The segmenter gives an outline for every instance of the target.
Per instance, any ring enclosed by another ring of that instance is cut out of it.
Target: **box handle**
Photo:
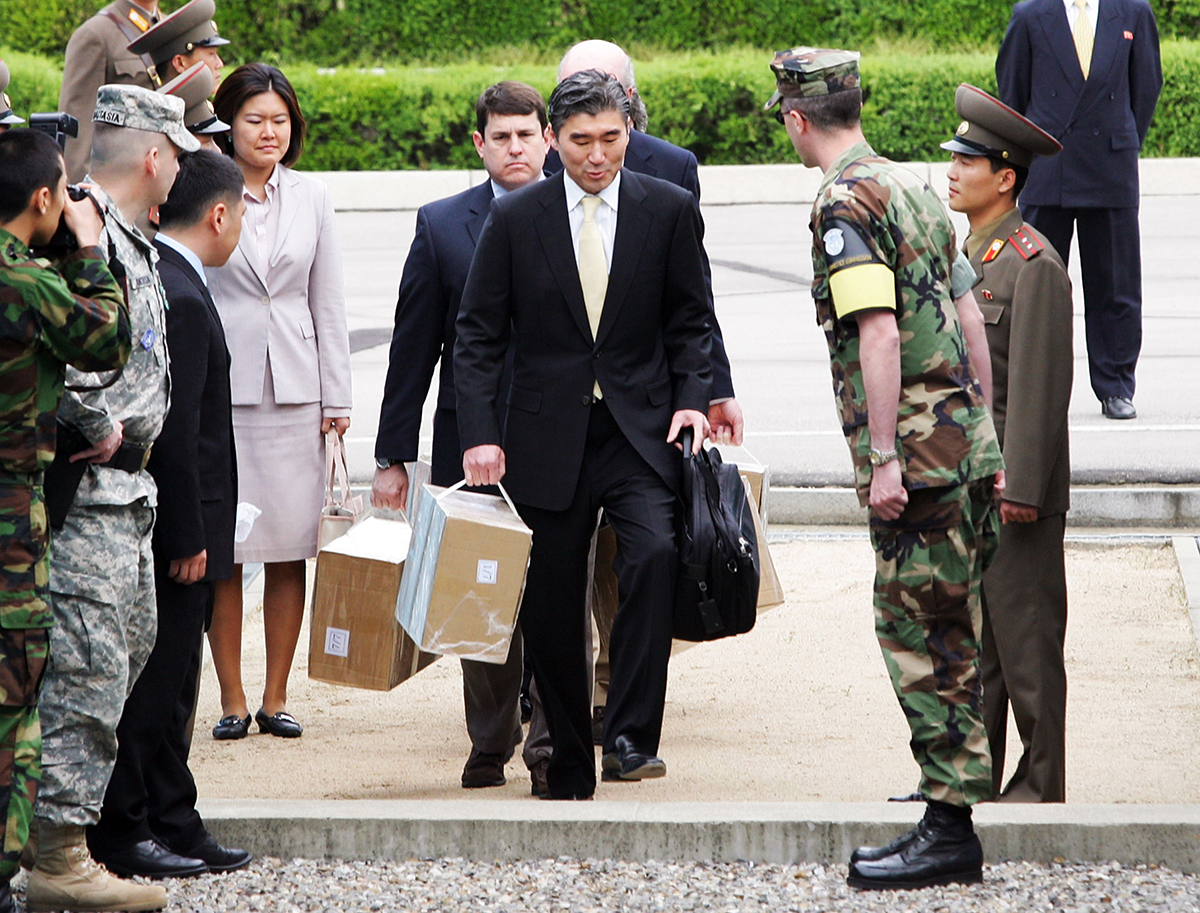
[[[520,519],[520,515],[502,483],[496,483],[505,501],[514,514]],[[467,484],[465,478],[448,488],[440,494],[436,496],[435,500],[440,500],[447,495],[462,488]]]

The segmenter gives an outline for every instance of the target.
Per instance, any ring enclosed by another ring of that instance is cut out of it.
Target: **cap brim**
[[[974,156],[984,156],[988,155],[977,147],[968,145],[957,138],[951,140],[940,144],[940,148],[952,152]]]
[[[226,39],[220,36],[214,36],[196,44],[197,47],[213,47],[231,44],[230,39]]]
[[[2,117],[0,117],[0,125],[9,126],[25,123],[25,119],[18,117],[10,111],[9,113]]]
[[[165,134],[182,152],[197,152],[201,147],[199,141],[189,132],[185,129],[181,128],[173,128]]]
[[[776,89],[764,106],[764,110],[769,110],[779,103],[782,97],[781,93]]]
[[[188,129],[193,134],[209,135],[227,132],[232,128],[215,116],[212,119],[193,126]]]

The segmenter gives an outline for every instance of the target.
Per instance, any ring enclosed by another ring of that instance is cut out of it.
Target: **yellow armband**
[[[840,320],[863,310],[878,309],[896,310],[895,274],[887,266],[877,263],[867,263],[842,269],[831,274],[829,280],[835,313]]]

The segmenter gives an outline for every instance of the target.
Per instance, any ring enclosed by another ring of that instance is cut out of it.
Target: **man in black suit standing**
[[[485,90],[477,101],[474,143],[487,171],[488,180],[460,194],[425,205],[418,211],[416,229],[401,281],[375,451],[376,465],[372,488],[372,505],[393,509],[404,508],[409,481],[404,463],[417,460],[421,414],[435,366],[441,361],[430,482],[440,486],[451,486],[463,477],[455,401],[452,353],[455,345],[455,321],[475,246],[493,200],[542,179],[548,141],[545,102],[537,91],[524,83],[507,80]],[[504,766],[522,737],[518,705],[523,665],[520,641],[517,637],[504,665],[462,659],[466,722],[472,748],[460,779],[464,789],[505,785]]]
[[[156,876],[157,861],[168,852],[196,861],[198,871],[226,872],[245,867],[253,858],[246,850],[222,847],[208,832],[195,808],[196,787],[188,766],[188,726],[199,681],[203,634],[212,613],[214,582],[232,575],[237,473],[232,432],[229,362],[222,325],[206,283],[204,268],[222,266],[236,247],[242,226],[242,173],[230,158],[204,150],[180,158],[180,170],[167,201],[159,207],[160,229],[154,241],[159,257],[157,266],[169,304],[166,327],[171,370],[171,407],[147,465],[158,487],[158,507],[152,542],[158,616],[158,636],[146,665],[125,704],[117,733],[119,745],[115,769],[107,788],[99,824],[89,829],[88,841],[94,857],[118,873]]]
[[[1053,135],[1064,147],[1059,156],[1035,159],[1019,203],[1026,220],[1048,238],[1066,263],[1073,231],[1078,226],[1085,309],[1086,337],[1091,385],[1107,418],[1134,419],[1135,370],[1141,344],[1141,265],[1138,214],[1139,201],[1138,154],[1148,132],[1163,80],[1156,22],[1148,0],[1025,0],[1016,4],[996,62],[1000,100]]]
[[[548,101],[552,138],[565,167],[558,175],[493,204],[476,250],[458,314],[454,367],[464,475],[470,484],[505,483],[534,536],[521,618],[523,636],[547,716],[553,752],[546,775],[551,799],[591,798],[596,784],[585,651],[585,599],[589,543],[602,507],[616,533],[621,600],[610,642],[613,674],[605,719],[603,770],[605,780],[637,780],[666,774],[658,749],[665,697],[677,555],[672,531],[681,458],[674,442],[684,427],[692,427],[697,449],[707,433],[711,375],[711,311],[703,278],[699,216],[692,196],[675,185],[621,169],[629,139],[629,98],[615,77],[588,69],[561,81]],[[510,355],[513,367],[502,434],[500,417],[501,374]]]

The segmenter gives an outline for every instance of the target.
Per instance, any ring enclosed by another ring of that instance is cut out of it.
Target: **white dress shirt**
[[[603,242],[608,269],[611,273],[621,175],[619,171],[611,183],[597,195],[603,204],[596,208],[595,220]],[[584,219],[582,199],[589,194],[581,188],[564,171],[564,184],[566,195],[566,203],[574,251],[578,264],[579,248],[579,235]]]
[[[208,281],[204,267],[198,256],[192,250],[160,230],[155,236],[156,240],[180,254],[193,268],[207,289]]]
[[[279,205],[278,198],[280,183],[280,168],[276,166],[264,187],[264,200],[259,200],[248,188],[244,187],[243,194],[246,205],[246,212],[244,230],[248,229],[253,233],[258,261],[255,265],[264,281],[269,271],[270,260],[278,230],[279,218]]]
[[[493,199],[498,200],[510,193],[511,191],[503,187],[493,179],[489,179],[493,194]],[[539,172],[535,178],[527,184],[522,186],[530,186],[535,183],[539,182],[545,178],[545,172]]]
[[[1086,0],[1086,4],[1085,11],[1089,19],[1093,32],[1093,36],[1095,34],[1098,17],[1099,0]],[[1068,22],[1072,34],[1074,34],[1075,26],[1079,11],[1075,4],[1075,0],[1064,0]]]

